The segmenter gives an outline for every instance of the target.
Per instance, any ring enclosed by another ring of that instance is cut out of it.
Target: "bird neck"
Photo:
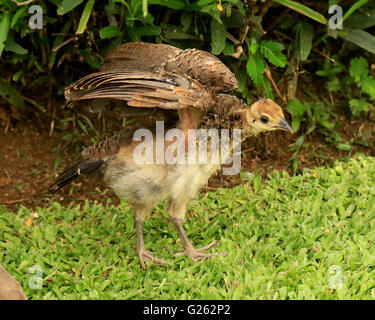
[[[233,137],[233,133],[235,129],[240,129],[242,133],[242,141],[249,137],[257,135],[259,132],[256,131],[254,127],[249,125],[253,120],[250,113],[248,109],[235,109],[231,109],[220,112],[216,112],[218,111],[208,113],[202,120],[200,127],[204,129],[228,129],[230,133],[230,137]]]

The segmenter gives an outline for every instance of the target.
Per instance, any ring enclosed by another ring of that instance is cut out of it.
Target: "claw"
[[[201,248],[196,249],[192,247],[187,248],[184,252],[176,253],[175,256],[176,257],[183,255],[189,256],[192,260],[196,262],[201,260],[205,258],[210,258],[214,256],[224,255],[224,256],[228,254],[229,253],[204,253],[204,251],[209,249],[215,245],[219,241],[215,240],[213,241],[207,245]]]
[[[154,253],[149,251],[145,249],[138,251],[138,255],[140,262],[142,270],[143,269],[145,269],[145,265],[144,262],[147,261],[151,261],[156,263],[159,265],[164,265],[168,264],[168,262],[164,260],[158,258],[154,256]]]

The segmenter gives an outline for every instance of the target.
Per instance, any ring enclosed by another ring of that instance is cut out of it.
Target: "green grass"
[[[191,203],[185,226],[188,236],[197,247],[205,245],[215,239],[221,240],[211,251],[228,252],[229,256],[221,256],[195,263],[185,256],[176,258],[172,255],[182,250],[182,246],[165,213],[165,206],[161,205],[154,216],[145,223],[145,242],[148,249],[155,252],[157,256],[172,263],[167,266],[149,265],[145,271],[140,269],[135,247],[136,240],[131,209],[125,201],[120,207],[95,205],[90,206],[65,208],[56,203],[49,208],[37,208],[38,218],[34,218],[30,227],[25,222],[34,214],[26,208],[21,208],[16,215],[0,207],[0,262],[22,285],[27,296],[33,299],[375,299],[375,189],[375,159],[359,156],[358,160],[352,159],[345,163],[336,163],[333,168],[319,168],[315,170],[305,170],[302,175],[291,177],[286,173],[275,172],[264,182],[255,175],[247,185],[239,186],[231,190],[223,189],[210,193]],[[33,265],[39,265],[43,272],[43,288],[39,290],[29,289],[29,281],[32,276],[27,270]],[[334,265],[342,269],[342,289],[330,289],[330,280],[336,274],[329,271]]]

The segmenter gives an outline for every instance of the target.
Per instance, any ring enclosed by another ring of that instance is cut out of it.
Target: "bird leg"
[[[145,269],[145,265],[144,262],[147,261],[152,261],[157,263],[158,264],[163,265],[167,264],[167,262],[154,256],[154,253],[151,252],[145,249],[143,233],[143,219],[138,218],[136,212],[135,214],[135,222],[137,237],[137,251],[140,263],[142,269]]]
[[[201,260],[205,258],[209,258],[213,256],[220,255],[227,255],[227,253],[204,253],[204,251],[209,249],[215,245],[218,241],[216,240],[213,241],[209,244],[201,248],[197,249],[195,249],[189,240],[183,228],[181,219],[171,216],[170,217],[171,221],[175,227],[179,235],[179,236],[183,243],[185,251],[184,252],[175,254],[175,256],[179,256],[184,255],[188,256],[193,259],[194,262]]]

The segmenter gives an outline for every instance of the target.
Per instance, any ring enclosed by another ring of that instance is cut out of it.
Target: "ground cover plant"
[[[34,299],[375,299],[375,250],[373,244],[375,237],[375,190],[372,185],[375,178],[375,162],[373,158],[359,155],[354,159],[337,163],[331,168],[304,169],[303,174],[292,177],[285,173],[274,172],[262,183],[260,176],[251,176],[246,184],[233,188],[204,193],[191,205],[185,226],[188,235],[194,244],[203,245],[216,238],[220,242],[213,250],[228,252],[229,256],[222,256],[196,263],[185,257],[172,257],[178,247],[178,237],[170,224],[163,205],[159,206],[155,217],[145,222],[145,240],[150,249],[169,262],[168,266],[149,265],[145,271],[140,269],[136,255],[136,238],[130,206],[124,202],[118,207],[108,204],[76,206],[66,208],[57,203],[48,208],[20,209],[16,216],[2,207],[0,211],[0,260],[22,285],[28,297]],[[35,284],[38,269],[42,271],[42,289],[29,289],[30,281]]]

